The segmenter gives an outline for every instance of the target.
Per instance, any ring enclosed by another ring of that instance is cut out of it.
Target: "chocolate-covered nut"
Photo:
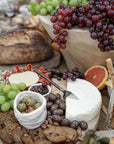
[[[62,118],[61,116],[57,115],[53,115],[52,118],[53,121],[56,122],[61,122]]]
[[[58,115],[62,116],[63,114],[63,110],[61,109],[56,109],[53,111],[53,115]]]
[[[67,105],[63,102],[59,103],[59,108],[63,110],[65,110],[66,106]]]
[[[79,122],[75,120],[73,122],[72,120],[70,127],[75,129],[79,126]]]
[[[57,99],[60,99],[61,97],[62,96],[58,93],[55,95]]]
[[[51,102],[47,102],[47,107],[48,109],[52,107],[51,106],[54,104]]]
[[[49,100],[53,102],[56,100],[56,96],[54,94],[50,93],[49,96]]]
[[[49,114],[48,119],[52,119],[52,115],[50,115]]]
[[[51,111],[47,111],[47,116],[50,116],[51,115]]]
[[[57,104],[53,104],[50,109],[52,111],[53,111],[58,108],[58,105]]]
[[[80,124],[80,126],[82,130],[86,130],[88,128],[88,124],[84,121],[81,121]]]
[[[70,120],[66,119],[64,119],[61,121],[61,125],[64,126],[70,126]]]
[[[56,99],[55,103],[57,104],[61,103],[61,99]]]

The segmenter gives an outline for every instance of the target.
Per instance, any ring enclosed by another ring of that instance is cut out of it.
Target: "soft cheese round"
[[[93,119],[100,111],[102,100],[101,95],[97,88],[92,84],[89,82],[85,80],[79,79],[77,79],[77,80],[73,82],[74,81],[68,80],[67,85],[67,90],[70,91],[76,95],[79,99],[79,100],[72,99],[68,97],[67,99],[66,97],[66,118],[70,119],[71,121],[74,120],[82,121],[83,120],[87,122]]]

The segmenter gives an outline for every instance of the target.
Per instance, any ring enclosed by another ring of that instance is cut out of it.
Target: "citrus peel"
[[[99,65],[94,65],[96,66],[93,66],[88,69],[87,70],[85,73],[85,79],[90,82],[100,90],[101,90],[106,86],[106,82],[108,79],[108,73],[107,69],[103,66]]]

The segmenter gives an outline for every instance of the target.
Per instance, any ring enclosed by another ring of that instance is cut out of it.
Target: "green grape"
[[[86,5],[88,2],[85,0],[81,1],[81,3],[82,5]]]
[[[46,1],[47,6],[50,5],[51,5],[51,1]]]
[[[28,10],[29,12],[33,12],[33,8],[30,4],[30,6],[28,6]]]
[[[78,3],[78,1],[76,0],[71,0],[69,3],[70,6],[73,7],[71,6],[76,6]]]
[[[3,96],[5,94],[2,92],[0,92],[0,96]]]
[[[5,83],[1,83],[0,86],[0,90],[4,90],[3,89],[5,85]]]
[[[68,1],[67,0],[63,0],[63,2],[61,2],[65,5],[68,5]]]
[[[60,7],[58,6],[54,9],[56,10]]]
[[[14,100],[10,100],[9,103],[11,108],[13,109],[14,105]]]
[[[48,6],[47,7],[47,12],[49,12],[49,13],[53,11],[53,7],[50,5]]]
[[[56,8],[59,4],[59,1],[57,0],[52,0],[51,5]]]
[[[8,95],[5,96],[6,101],[9,101],[10,99],[9,100]]]
[[[46,8],[42,8],[40,11],[41,16],[42,15],[46,15],[47,13],[47,12]]]
[[[8,94],[8,98],[11,99],[15,99],[15,98],[17,94],[17,92],[15,91],[10,91]]]
[[[9,93],[11,89],[11,86],[7,84],[7,85],[4,86],[3,91],[5,93]]]
[[[45,2],[41,2],[40,5],[41,8],[46,8],[46,3]]]
[[[34,12],[33,10],[32,15],[36,16],[38,14],[35,10]]]
[[[82,0],[77,0],[77,4],[81,4]]]
[[[33,1],[30,2],[30,4],[32,7],[36,7],[37,5],[36,1],[31,0]]]
[[[5,102],[5,103],[1,105],[1,110],[4,112],[8,111],[10,108],[10,104],[7,102]]]
[[[16,92],[17,94],[21,92],[22,91],[18,90]]]
[[[38,15],[39,11],[40,13],[41,8],[40,4],[39,6],[38,4],[35,9]]]
[[[58,3],[63,3],[63,0],[57,0],[60,2]]]
[[[54,9],[50,14],[53,16],[54,16],[54,11],[55,13]]]
[[[26,84],[24,83],[20,83],[18,84],[19,90],[24,90],[26,88]]]
[[[0,104],[1,106],[4,102],[5,104],[5,97],[4,96],[0,96]]]
[[[13,91],[17,91],[19,89],[17,84],[12,83],[11,86],[11,90]]]

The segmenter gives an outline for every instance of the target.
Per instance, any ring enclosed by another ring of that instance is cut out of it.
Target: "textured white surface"
[[[78,79],[75,81],[74,82],[69,80],[67,84],[67,90],[72,91],[79,99],[80,100],[76,100],[68,98],[66,100],[66,118],[70,119],[71,120],[80,120],[78,121],[84,120],[88,122],[93,119],[99,114],[101,106],[102,101],[100,92],[98,90],[95,86],[88,82],[88,81],[80,79]]]
[[[26,71],[26,72],[11,74],[13,75],[9,76],[9,81],[10,83],[14,83],[19,84],[21,82],[25,83],[27,87],[32,85],[38,82],[39,80],[39,79],[38,75],[34,72],[30,71]]]
[[[34,129],[38,127],[46,120],[47,112],[46,105],[46,101],[44,97],[38,93],[30,91],[22,91],[24,92],[20,92],[16,97],[14,101],[14,113],[16,117],[20,124],[24,126],[27,129]],[[32,112],[26,114],[22,114],[22,113],[18,111],[17,107],[18,103],[22,100],[23,97],[27,96],[34,98],[34,100],[35,98],[37,102],[41,102],[43,104],[40,107]]]

